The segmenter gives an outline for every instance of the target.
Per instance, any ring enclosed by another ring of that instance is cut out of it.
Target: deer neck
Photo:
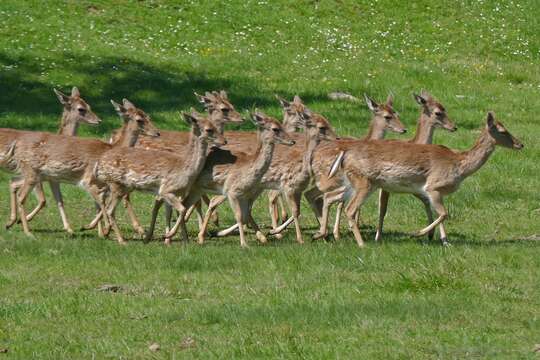
[[[76,136],[78,131],[79,123],[74,117],[74,116],[71,112],[64,109],[61,120],[60,128],[59,129],[58,134],[68,136]]]
[[[426,114],[422,114],[418,120],[417,129],[414,138],[410,140],[411,143],[422,144],[432,144],[433,140],[434,127],[430,125],[429,119]]]
[[[385,136],[386,129],[386,125],[378,122],[376,117],[374,117],[371,122],[369,128],[368,133],[364,138],[364,140],[382,140]]]
[[[495,140],[491,137],[485,128],[482,133],[471,150],[466,151],[461,153],[463,156],[460,166],[460,169],[464,177],[471,175],[483,166],[495,149]]]
[[[181,171],[182,175],[187,175],[190,179],[190,181],[195,181],[199,174],[202,170],[205,164],[207,156],[208,145],[207,142],[202,140],[192,131],[190,135],[189,150],[189,155],[185,162],[186,166],[177,168]]]
[[[296,130],[295,121],[295,116],[291,115],[286,111],[284,111],[282,126],[286,132],[295,132]]]
[[[253,163],[250,164],[250,174],[253,179],[260,179],[266,172],[270,166],[275,146],[273,142],[262,139],[262,137],[259,133],[259,140],[258,147],[255,153]]]
[[[313,176],[312,163],[313,155],[316,148],[320,141],[317,135],[310,135],[308,130],[306,128],[305,133],[305,149],[303,157],[301,177],[306,178]]]
[[[120,133],[116,141],[113,145],[115,146],[124,147],[133,147],[135,144],[138,138],[139,134],[139,130],[137,129],[130,129],[130,128],[127,123],[124,123],[124,124],[120,130],[119,129]]]
[[[209,115],[209,119],[214,125],[217,129],[220,134],[223,134],[224,130],[224,127],[225,123],[221,116],[220,112],[211,109],[208,110]]]

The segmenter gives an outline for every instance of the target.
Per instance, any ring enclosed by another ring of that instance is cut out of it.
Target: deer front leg
[[[414,195],[423,203],[425,210],[428,222],[428,225],[432,223],[434,221],[433,218],[433,214],[429,200],[425,197],[418,195]],[[433,240],[435,229],[432,229],[428,234],[428,238],[430,241]]]
[[[379,216],[377,229],[375,238],[375,242],[381,240],[384,221],[385,216],[387,212],[387,209],[389,197],[389,193],[386,191],[382,189],[380,189],[379,196]]]
[[[324,200],[322,210],[322,216],[320,225],[320,229],[317,233],[312,236],[314,240],[327,237],[328,218],[330,206],[337,201],[341,201],[344,197],[344,192],[342,188],[337,189],[324,194]]]
[[[126,244],[121,232],[116,221],[115,215],[116,207],[125,193],[119,188],[121,187],[111,184],[110,189],[109,204],[107,204],[106,215],[116,237],[119,244],[124,245]]]
[[[340,230],[339,232],[340,225],[341,215],[344,203],[342,202],[344,201],[339,201],[338,205],[336,209],[335,221],[333,231],[333,235],[335,240],[339,240],[340,238]]]
[[[414,235],[421,236],[426,234],[434,229],[438,225],[445,221],[448,215],[447,211],[444,206],[442,196],[438,191],[429,191],[427,196],[431,205],[435,211],[439,216],[437,219],[425,228],[419,231]],[[446,237],[446,233],[443,226],[443,233],[445,234],[441,234],[441,244],[444,246],[450,245],[449,244]]]
[[[65,212],[63,200],[60,188],[60,186],[57,182],[51,181],[49,181],[49,185],[52,193],[54,197],[60,214],[63,225],[64,230],[70,234],[73,234],[73,231],[69,223]]]
[[[156,197],[154,201],[153,209],[152,209],[150,226],[149,226],[148,230],[145,235],[144,239],[144,243],[147,243],[152,239],[154,231],[158,213],[160,208],[163,203],[163,199],[159,197]],[[169,221],[170,223],[170,218]]]
[[[247,243],[245,239],[244,227],[243,218],[243,211],[242,206],[239,200],[235,197],[229,196],[229,201],[231,208],[233,211],[238,226],[240,238],[240,243],[241,247],[245,248],[248,247]]]
[[[34,171],[30,170],[28,171],[24,171],[23,174],[24,181],[22,186],[17,193],[17,204],[19,212],[19,218],[20,218],[24,233],[28,236],[34,237],[29,228],[27,217],[24,207],[24,205],[28,195],[33,188],[40,180],[37,174]]]
[[[271,225],[273,230],[275,231],[278,226],[278,221],[279,215],[278,210],[278,204],[277,204],[279,196],[279,192],[274,190],[268,192],[268,208],[271,220]],[[280,239],[284,236],[280,234],[275,234],[276,238]]]
[[[46,199],[41,180],[37,182],[34,188],[34,191],[37,198],[38,202],[37,206],[27,215],[27,220],[30,222],[36,214],[44,208],[46,204]]]
[[[215,226],[218,227],[219,227],[219,217],[218,212],[214,212],[211,219]],[[211,199],[205,194],[201,196],[202,202],[203,200],[207,207],[209,206]],[[200,210],[201,204],[199,201],[198,207]],[[200,213],[201,217],[201,223],[202,221],[202,209]],[[200,222],[199,225],[201,224]]]
[[[310,206],[310,207],[315,215],[319,223],[319,225],[322,221],[322,211],[323,205],[322,198],[322,194],[318,188],[314,187],[304,192],[304,196]]]
[[[180,228],[181,234],[181,239],[184,241],[188,241],[188,237],[187,230],[185,224],[185,215],[186,209],[182,202],[182,199],[171,193],[162,194],[163,199],[169,203],[174,209],[178,211],[178,217],[175,224],[170,231],[165,234],[165,244],[169,245],[172,238],[177,232]]]
[[[144,228],[141,225],[134,211],[132,204],[130,200],[130,194],[126,194],[123,199],[124,205],[132,224],[133,229],[140,235],[138,236],[144,236],[145,234]]]
[[[226,196],[220,195],[212,198],[209,203],[208,207],[199,230],[198,238],[198,242],[199,244],[203,244],[205,240],[206,231],[213,212],[218,206],[226,200]]]
[[[300,211],[301,193],[288,192],[286,195],[289,205],[291,209],[294,220],[296,233],[296,241],[300,244],[304,243],[299,219],[300,215]]]

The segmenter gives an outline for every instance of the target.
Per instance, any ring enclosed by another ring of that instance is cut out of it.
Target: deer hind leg
[[[363,248],[364,242],[359,229],[357,219],[357,215],[360,211],[361,207],[365,201],[369,196],[373,190],[371,185],[368,180],[362,178],[355,181],[354,184],[354,193],[347,205],[345,211],[348,221],[349,226],[352,231],[358,246]]]
[[[318,188],[314,187],[304,192],[304,196],[313,212],[316,217],[319,224],[322,222],[322,210],[323,206],[322,195],[321,191]]]
[[[107,204],[106,215],[114,233],[115,233],[118,243],[123,245],[126,243],[123,237],[118,225],[116,221],[115,214],[116,208],[121,199],[125,194],[123,190],[118,185],[110,184],[110,190],[109,203]]]
[[[390,193],[382,189],[380,189],[379,194],[379,213],[378,224],[375,239],[375,241],[380,241],[382,237],[382,233],[385,215],[386,216],[389,197]]]
[[[286,195],[288,202],[292,212],[292,216],[294,220],[296,235],[296,241],[300,244],[304,244],[300,223],[300,211],[301,199],[302,193],[287,192]]]
[[[19,218],[20,218],[24,233],[29,236],[33,237],[33,236],[29,228],[27,217],[24,207],[25,202],[29,193],[40,180],[37,173],[30,169],[25,172],[23,168],[23,176],[24,180],[23,184],[17,193],[17,204],[19,212]]]
[[[268,200],[269,212],[271,220],[271,224],[272,230],[276,230],[278,226],[279,218],[278,200],[280,195],[279,191],[273,190],[268,192]],[[281,234],[275,234],[276,238],[280,239],[284,236]]]
[[[219,217],[218,212],[214,212],[212,215],[211,219],[215,226],[219,227]],[[204,202],[208,207],[210,204],[210,198],[206,195],[202,195],[201,198]],[[198,207],[199,211],[201,207],[201,204],[199,201]],[[201,214],[201,221],[202,219],[202,209],[200,212],[198,211],[199,214]],[[198,224],[201,225],[201,223]]]
[[[18,208],[17,201],[17,193],[24,183],[24,178],[18,177],[13,177],[10,181],[9,185],[10,201],[10,216],[8,221],[5,226],[6,229],[8,229],[16,223],[17,219]]]
[[[63,225],[64,230],[69,234],[73,234],[73,230],[70,225],[65,212],[63,200],[61,192],[59,183],[53,181],[49,181],[49,185],[54,198],[55,198],[56,203],[60,214]]]
[[[245,248],[248,246],[245,239],[244,226],[244,214],[245,208],[243,210],[244,204],[242,204],[238,198],[229,196],[228,198],[231,208],[233,211],[236,221],[238,225],[240,239],[240,243],[241,247]]]
[[[170,239],[180,230],[181,241],[188,241],[188,237],[187,230],[185,224],[185,215],[187,208],[183,204],[182,198],[179,197],[171,193],[167,193],[162,195],[164,200],[171,205],[174,209],[178,211],[178,217],[174,225],[169,232],[165,233],[166,244],[170,244]]]
[[[219,195],[212,198],[209,203],[201,225],[199,229],[198,240],[198,244],[203,244],[205,240],[206,233],[209,222],[213,213],[215,209],[227,199],[224,195]]]
[[[420,195],[414,195],[423,203],[427,217],[428,223],[428,225],[432,223],[434,221],[433,218],[433,214],[429,199]],[[434,237],[435,229],[432,229],[432,230],[428,232],[428,239],[431,241]]]
[[[444,207],[442,195],[437,191],[432,191],[427,194],[430,203],[433,208],[437,213],[439,217],[429,225],[415,234],[417,236],[421,236],[427,234],[440,224],[442,224],[446,219],[448,215],[446,208]],[[441,234],[441,242],[443,246],[449,245],[446,238],[446,233],[443,226],[443,233],[445,234]]]
[[[130,200],[130,195],[128,192],[123,198],[123,200],[124,206],[127,212],[131,222],[134,229],[139,235],[139,236],[143,236],[145,235],[145,231],[144,229],[141,225],[135,213],[134,209]]]
[[[37,182],[34,188],[34,192],[38,201],[38,203],[36,207],[27,215],[27,220],[30,222],[36,214],[44,208],[46,204],[46,200],[45,195],[43,188],[42,182],[40,181],[38,182]]]

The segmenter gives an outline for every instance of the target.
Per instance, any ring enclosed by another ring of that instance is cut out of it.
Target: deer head
[[[242,116],[236,111],[234,107],[229,101],[227,95],[225,91],[221,90],[220,92],[214,91],[211,93],[206,91],[205,95],[200,95],[196,93],[195,94],[199,101],[203,105],[210,115],[212,121],[217,122],[242,122],[243,120]]]
[[[292,102],[290,102],[276,95],[276,97],[280,103],[283,109],[284,113],[284,118],[283,125],[287,131],[294,131],[299,128],[304,127],[303,122],[303,115],[307,115],[310,111],[303,103],[301,99],[298,95],[295,95]]]
[[[259,130],[259,138],[264,142],[272,144],[282,144],[291,146],[296,143],[284,129],[280,123],[275,119],[266,115],[261,112],[257,111],[251,114],[252,121],[256,125]]]
[[[366,94],[363,94],[368,107],[374,114],[374,121],[376,125],[385,127],[383,129],[403,134],[406,132],[406,129],[400,120],[398,113],[393,110],[393,96],[389,95],[385,103],[381,104],[378,104],[371,98]]]
[[[66,95],[57,89],[53,89],[64,109],[64,122],[68,121],[72,121],[76,123],[84,123],[92,125],[100,124],[101,120],[96,114],[92,112],[91,107],[81,98],[80,93],[77,87],[73,87],[70,96]]]
[[[520,150],[525,146],[516,138],[505,128],[503,124],[496,120],[494,113],[490,111],[487,115],[486,124],[486,129],[491,138],[494,140],[495,144],[503,147]]]
[[[434,127],[440,127],[449,131],[453,132],[457,130],[457,128],[453,122],[449,118],[443,105],[437,101],[426,91],[422,90],[420,95],[414,94],[413,95],[417,103],[422,106],[422,110],[424,115],[425,115],[424,119],[430,122]]]
[[[308,132],[310,137],[316,137],[318,141],[322,140],[331,141],[339,139],[336,134],[334,130],[327,119],[323,116],[308,110],[302,114],[302,121],[304,126]]]
[[[209,145],[213,147],[219,147],[227,144],[227,142],[223,135],[213,123],[207,118],[203,116],[197,112],[193,109],[191,109],[191,113],[182,113],[182,116],[186,122],[190,125],[192,129],[192,133],[201,141],[205,142]]]
[[[124,98],[122,104],[119,104],[112,100],[111,103],[120,117],[123,119],[127,131],[139,135],[144,135],[154,137],[160,136],[160,132],[152,122],[150,116],[140,109],[136,108],[134,104]]]

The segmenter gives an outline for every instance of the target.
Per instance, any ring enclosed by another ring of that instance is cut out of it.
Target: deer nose
[[[401,133],[403,134],[407,132],[407,129],[403,129]]]
[[[160,136],[160,132],[158,132],[160,131],[156,132],[156,136],[159,137]]]
[[[297,142],[293,140],[291,141],[292,145],[295,145],[296,143]]]
[[[227,140],[223,140],[223,145],[227,145],[228,141],[227,143]]]

